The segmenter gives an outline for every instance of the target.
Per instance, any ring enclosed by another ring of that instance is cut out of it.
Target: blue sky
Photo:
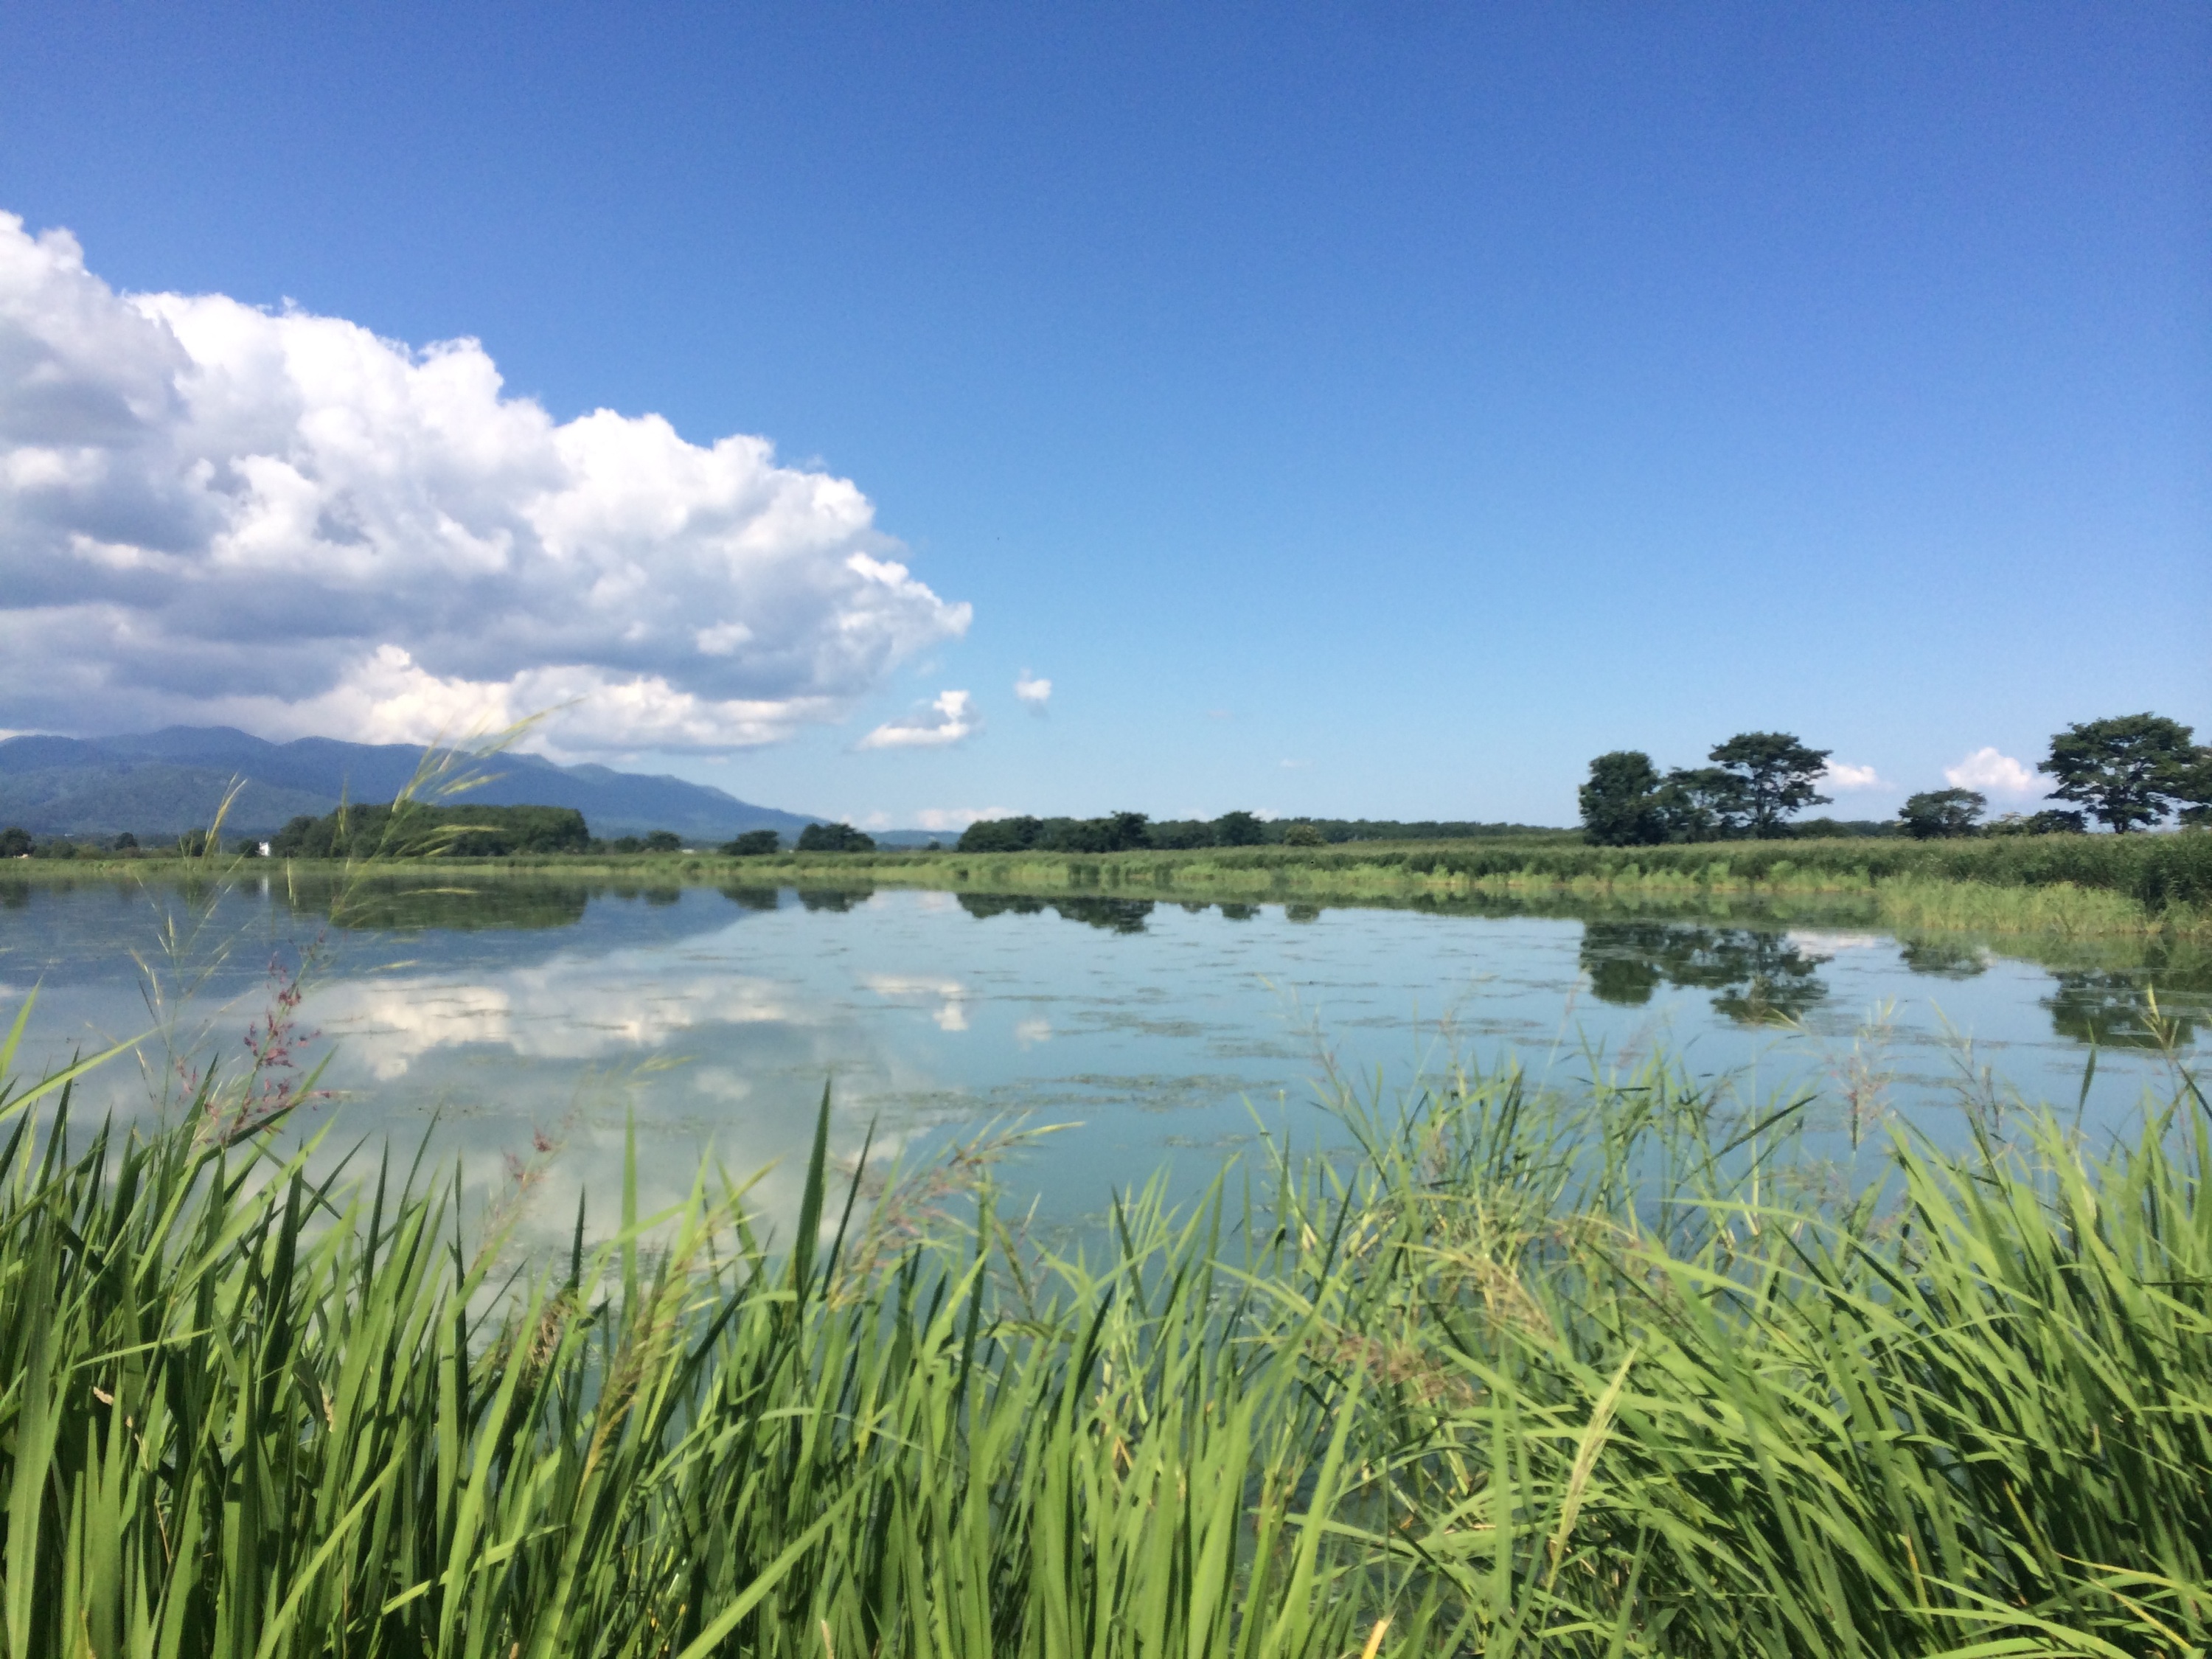
[[[1838,795],[1838,814],[1878,817],[1981,750],[2032,764],[2064,722],[2150,708],[2212,728],[2212,13],[2193,5],[233,8],[22,4],[0,16],[0,210],[76,239],[84,275],[51,238],[15,259],[51,349],[83,282],[340,320],[416,349],[465,337],[556,428],[604,407],[632,420],[593,432],[592,489],[629,453],[648,483],[732,434],[767,438],[774,457],[729,459],[726,489],[799,500],[824,470],[873,506],[865,530],[832,501],[766,576],[725,576],[719,542],[635,543],[642,596],[496,580],[407,541],[437,515],[411,507],[297,556],[269,542],[252,586],[204,584],[177,529],[118,532],[115,502],[22,493],[0,526],[2,727],[102,731],[173,718],[381,737],[455,686],[592,697],[560,751],[685,774],[764,803],[906,825],[987,809],[1571,819],[1588,758],[1624,746],[1682,764],[1740,729],[1790,729],[1879,781]],[[345,544],[382,550],[314,591],[360,623],[286,658],[283,573]],[[142,310],[204,364],[261,325],[183,302]],[[97,390],[167,360],[122,325],[69,362]],[[132,428],[149,477],[213,442],[203,410],[191,444]],[[514,504],[478,479],[458,517],[481,548]],[[66,447],[41,404],[0,437],[49,459]],[[674,688],[626,733],[624,675]],[[571,453],[549,428],[516,449],[515,477]],[[842,573],[854,553],[907,567],[905,583]],[[376,477],[427,453],[413,436],[379,449]],[[1022,675],[1052,683],[1041,713],[1014,695]],[[656,413],[685,441],[644,444]]]

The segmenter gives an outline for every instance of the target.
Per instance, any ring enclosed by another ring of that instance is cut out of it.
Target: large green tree
[[[2190,765],[2182,772],[2179,798],[2184,802],[2179,815],[2184,823],[2194,825],[2212,824],[2212,746],[2199,745]]]
[[[818,823],[806,825],[800,833],[795,849],[801,853],[858,853],[873,851],[876,844],[873,838],[846,823],[826,824]]]
[[[2051,794],[2079,804],[2117,834],[2158,823],[2172,807],[2191,805],[2203,784],[2203,753],[2194,745],[2191,728],[2172,720],[2147,713],[2074,724],[2051,738],[2050,753],[2038,769],[2057,780]]]
[[[1266,838],[1264,826],[1255,814],[1242,810],[1232,810],[1212,821],[1213,844],[1224,847],[1262,844]]]
[[[1783,820],[1808,805],[1829,804],[1829,798],[1817,793],[1816,784],[1831,751],[1812,750],[1793,734],[1757,732],[1740,733],[1710,750],[1709,759],[1737,780],[1743,793],[1746,827],[1753,836],[1768,837],[1782,832]]]
[[[1917,839],[1948,838],[1972,835],[1977,820],[1986,807],[1986,798],[1976,792],[1957,787],[1915,793],[1908,798],[1899,815],[1906,835]]]
[[[1721,767],[1674,769],[1667,773],[1654,801],[1668,842],[1687,842],[1732,838],[1743,836],[1750,821],[1750,800],[1742,781],[1735,774]]]
[[[1109,844],[1108,850],[1117,851],[1142,849],[1151,845],[1147,831],[1148,814],[1132,811],[1110,812],[1103,821]]]
[[[957,845],[957,850],[965,853],[1019,852],[1030,850],[1036,845],[1043,829],[1042,820],[1031,815],[1005,818],[980,820],[968,826]]]
[[[1667,839],[1667,823],[1658,799],[1662,780],[1648,755],[1641,751],[1622,750],[1601,755],[1590,762],[1589,781],[1577,790],[1585,842],[1596,845],[1621,846],[1656,844]]]

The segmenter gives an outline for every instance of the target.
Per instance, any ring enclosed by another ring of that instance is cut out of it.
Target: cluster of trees
[[[981,821],[969,827],[956,844],[960,853],[1105,853],[1139,850],[1176,850],[1275,845],[1315,848],[1357,841],[1433,840],[1563,836],[1572,832],[1507,823],[1326,819],[1270,821],[1248,811],[1232,811],[1212,819],[1154,819],[1142,812],[1118,811],[1091,818],[1025,816]],[[810,825],[796,842],[800,853],[874,851],[875,840],[849,824]],[[782,844],[774,831],[760,830],[741,836],[719,848],[722,854],[738,857],[774,854]]]
[[[1240,809],[1211,819],[1153,819],[1143,812],[1119,811],[1094,817],[1024,816],[981,821],[969,827],[956,843],[958,853],[1101,853],[1263,846],[1319,847],[1356,841],[1439,840],[1512,836],[1557,836],[1571,832],[1506,823],[1324,819],[1272,821]],[[799,837],[796,849],[803,853],[873,851],[875,840],[849,824],[811,825]],[[738,836],[718,849],[726,856],[775,854],[782,845],[774,831],[760,830]]]
[[[595,854],[669,854],[684,851],[682,839],[673,832],[657,829],[643,836],[624,836],[605,842],[594,837],[590,841],[588,850]]]
[[[2083,805],[2090,815],[2117,833],[2154,824],[2175,810],[2185,823],[2203,823],[2212,816],[2212,749],[2194,744],[2192,728],[2170,719],[2147,713],[2074,725],[2052,737],[2049,756],[2038,768],[2056,779],[2051,794]]]
[[[396,807],[390,804],[353,805],[321,817],[295,816],[270,840],[273,856],[310,859],[405,856],[495,857],[515,854],[586,852],[593,845],[582,814],[573,808],[532,805],[438,805],[410,801]]]
[[[979,822],[968,827],[957,845],[963,853],[1002,852],[1103,853],[1153,848],[1255,846],[1268,841],[1268,826],[1251,812],[1236,810],[1211,821],[1173,820],[1155,823],[1142,812],[1120,811],[1093,818],[1017,817]]]
[[[2081,809],[2053,808],[1983,823],[1986,797],[1962,787],[1921,792],[1905,800],[1894,829],[1920,840],[1990,834],[2082,833],[2093,819],[2117,834],[2152,826],[2173,815],[2185,824],[2212,822],[2212,748],[2196,744],[2191,726],[2147,713],[2074,724],[2056,735],[2038,769],[2054,780],[2048,793]],[[1595,757],[1579,796],[1585,841],[1600,845],[1644,845],[1797,834],[1836,825],[1790,825],[1789,818],[1807,805],[1827,803],[1815,790],[1830,751],[1811,749],[1791,734],[1749,732],[1711,750],[1708,767],[1659,773],[1644,752],[1616,751]]]
[[[759,830],[743,833],[721,845],[717,850],[725,856],[759,856],[774,854],[781,850],[781,838],[776,831],[770,830]]]
[[[847,823],[840,823],[835,824],[816,823],[808,825],[801,831],[795,849],[801,853],[860,853],[874,851],[876,844],[872,837]],[[773,846],[762,850],[774,851]]]
[[[1593,844],[1628,846],[1767,836],[1789,833],[1785,820],[1806,806],[1829,803],[1815,788],[1831,751],[1811,749],[1792,734],[1754,732],[1738,734],[1709,751],[1707,767],[1659,772],[1645,752],[1613,751],[1591,761],[1589,780],[1578,792],[1585,838]]]
[[[803,854],[835,853],[869,853],[877,849],[876,839],[847,823],[812,823],[803,828],[795,843],[795,850]],[[764,829],[744,832],[720,846],[718,850],[726,856],[744,857],[773,855],[781,850],[782,840],[776,830]]]
[[[188,831],[171,841],[161,839],[143,847],[137,835],[126,831],[115,836],[76,839],[61,836],[39,841],[19,824],[0,829],[0,858],[35,858],[61,860],[105,857],[118,854],[129,857],[167,855],[173,851],[194,857],[204,848],[207,838],[205,831]]]
[[[2196,744],[2192,728],[2166,717],[2145,713],[2075,724],[2051,737],[2049,754],[2037,769],[2054,779],[2050,795],[2077,804],[2082,810],[2049,809],[2029,815],[2009,815],[1986,825],[1979,821],[1988,802],[1978,792],[1956,787],[1917,793],[1907,799],[1899,817],[1905,833],[1923,840],[1984,834],[2081,833],[2092,818],[2119,835],[2158,824],[2172,814],[2185,825],[2212,822],[2212,747]]]

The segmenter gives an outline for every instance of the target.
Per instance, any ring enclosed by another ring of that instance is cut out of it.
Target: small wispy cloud
[[[1001,806],[992,806],[981,809],[962,808],[924,808],[915,814],[917,827],[933,833],[962,831],[976,822],[993,820],[1014,816],[1011,809]]]
[[[2046,789],[2033,769],[2017,759],[2005,755],[1993,746],[1984,746],[1943,771],[1949,785],[1984,793],[2021,798],[2043,795]]]
[[[1310,759],[1283,758],[1279,763],[1281,768],[1286,769],[1301,769],[1310,767],[1312,763]]]
[[[945,747],[960,742],[981,729],[981,723],[972,709],[972,695],[965,690],[947,690],[923,709],[907,720],[882,723],[858,741],[856,747],[861,750]]]
[[[1875,767],[1831,761],[1819,780],[1823,785],[1844,792],[1892,789],[1896,787],[1881,777]]]
[[[1045,714],[1053,691],[1053,682],[1048,678],[1034,676],[1025,668],[1014,684],[1014,694],[1032,714]]]

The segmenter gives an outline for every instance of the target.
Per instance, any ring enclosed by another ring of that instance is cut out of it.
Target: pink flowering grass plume
[[[199,1135],[205,1142],[228,1147],[274,1128],[301,1107],[333,1097],[333,1091],[316,1086],[331,1056],[325,1053],[303,1071],[307,1049],[322,1039],[320,1030],[302,1028],[298,1013],[305,995],[300,968],[287,968],[279,958],[272,958],[268,971],[269,999],[264,1012],[249,1025],[242,1042],[252,1060],[242,1079],[228,1091],[219,1086],[214,1065],[202,1070],[179,1060],[179,1076],[193,1099],[192,1114],[199,1121]]]

